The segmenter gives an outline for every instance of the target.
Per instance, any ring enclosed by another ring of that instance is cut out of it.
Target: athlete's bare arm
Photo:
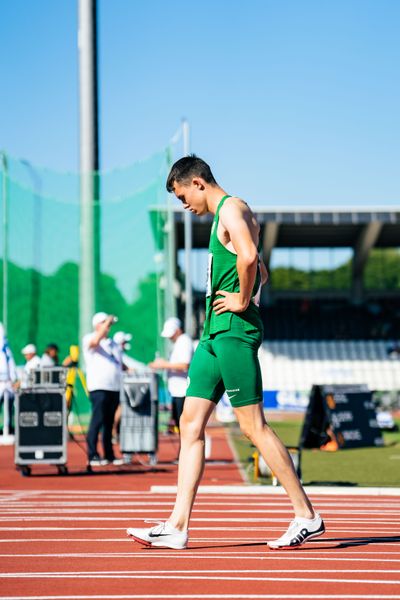
[[[187,372],[189,368],[189,363],[172,363],[167,360],[160,357],[149,363],[149,367],[155,370],[171,370],[176,371]]]
[[[109,315],[105,321],[101,325],[98,330],[96,330],[93,336],[89,341],[89,348],[93,348],[97,347],[102,339],[107,337],[111,326],[114,320],[114,315]]]
[[[229,198],[230,201],[237,203],[237,205],[243,209],[243,217],[248,225],[251,233],[252,238],[257,249],[258,245],[260,232],[260,227],[254,215],[248,205],[243,200],[236,198]],[[231,251],[236,252],[234,247],[231,241],[229,233],[221,221],[222,217],[221,217],[218,228],[217,234],[221,242]],[[268,282],[269,274],[267,268],[260,257],[259,263],[261,275],[261,284],[263,285]],[[220,215],[223,215],[223,211],[226,205],[226,202],[221,211]]]
[[[222,290],[217,291],[218,298],[213,302],[213,310],[218,314],[229,311],[236,313],[243,312],[249,306],[256,276],[258,260],[257,243],[258,243],[259,227],[254,216],[246,203],[237,198],[229,198],[221,208],[219,226],[217,232],[218,237],[227,249],[237,254],[237,268],[241,292],[233,293]]]

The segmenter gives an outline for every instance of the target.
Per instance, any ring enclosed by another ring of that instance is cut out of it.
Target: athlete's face
[[[174,192],[177,198],[182,202],[184,209],[189,211],[199,216],[206,214],[208,210],[206,198],[206,194],[204,184],[201,179],[194,178],[189,185],[176,182],[174,184]]]

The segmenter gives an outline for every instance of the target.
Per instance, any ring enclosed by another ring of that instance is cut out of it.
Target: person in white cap
[[[84,336],[82,345],[86,369],[87,386],[92,406],[92,415],[87,435],[88,461],[91,466],[97,466],[111,463],[116,464],[122,464],[122,460],[115,457],[112,444],[112,431],[115,413],[119,404],[122,369],[122,358],[120,348],[109,335],[111,327],[118,319],[114,316],[101,311],[93,316],[92,323],[94,331]],[[97,449],[98,438],[101,429],[104,455],[102,460]]]
[[[173,344],[171,352],[168,361],[162,358],[157,358],[148,365],[155,370],[166,370],[168,373],[168,389],[172,399],[172,417],[175,424],[178,429],[181,415],[183,411],[187,385],[187,375],[189,367],[193,354],[193,343],[189,335],[183,332],[181,320],[172,316],[165,321],[161,335],[162,337],[170,339]]]
[[[148,370],[145,364],[141,362],[136,360],[125,352],[131,348],[130,342],[132,339],[132,335],[123,331],[119,331],[114,334],[113,339],[119,346],[121,350],[122,354],[122,360],[124,366],[128,372],[136,373],[146,371]]]
[[[34,344],[30,343],[25,346],[21,351],[24,356],[26,363],[24,366],[24,370],[27,374],[33,369],[39,369],[41,364],[41,360],[37,353],[37,349]]]

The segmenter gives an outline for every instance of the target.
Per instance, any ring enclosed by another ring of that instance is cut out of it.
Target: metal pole
[[[167,210],[167,220],[165,228],[167,241],[166,246],[167,262],[166,266],[167,280],[167,285],[166,290],[167,300],[165,304],[166,312],[166,317],[176,317],[177,313],[176,298],[175,289],[176,291],[176,253],[175,230],[175,225],[172,201],[172,195],[168,193]],[[169,169],[172,166],[171,151],[168,154]]]
[[[2,317],[4,330],[6,336],[8,329],[8,163],[6,154],[2,151],[1,158],[3,175],[2,180],[2,191],[3,209],[2,213],[3,235],[3,313]]]
[[[37,343],[37,335],[40,319],[41,281],[41,258],[42,254],[41,250],[42,238],[42,180],[29,161],[24,159],[20,161],[27,169],[32,180],[34,193],[33,237],[33,244],[32,253],[33,261],[31,273],[31,279],[32,291],[30,305],[31,309],[30,314],[30,320],[28,333],[28,337],[31,342]]]
[[[191,271],[192,236],[192,220],[190,211],[185,211],[184,216],[184,236],[185,258],[184,262],[185,266],[185,330],[191,337],[193,334],[193,299],[192,294]],[[184,156],[188,156],[190,152],[190,133],[188,120],[184,119],[182,123],[183,141],[183,150]]]
[[[97,0],[79,0],[79,27],[78,36],[80,79],[80,143],[81,203],[81,224],[80,235],[81,243],[79,303],[80,307],[80,337],[91,330],[91,319],[96,309],[96,294],[97,282],[100,270],[99,231],[99,197],[98,180],[99,158],[98,127],[97,42]]]

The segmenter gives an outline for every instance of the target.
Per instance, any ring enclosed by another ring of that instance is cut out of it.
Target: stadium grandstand
[[[316,209],[274,209],[256,207],[255,212],[261,227],[263,258],[270,271],[270,281],[264,288],[261,303],[265,339],[260,354],[266,407],[300,408],[306,406],[312,384],[367,384],[370,389],[383,394],[390,403],[397,404],[400,387],[400,212],[392,208],[375,210],[358,208]],[[193,220],[193,251],[204,262],[211,223],[211,215]],[[194,295],[197,335],[201,330],[204,313],[204,288],[194,280]],[[184,213],[176,207],[174,213],[176,246],[178,255],[184,246]],[[197,265],[195,257],[191,264]]]

